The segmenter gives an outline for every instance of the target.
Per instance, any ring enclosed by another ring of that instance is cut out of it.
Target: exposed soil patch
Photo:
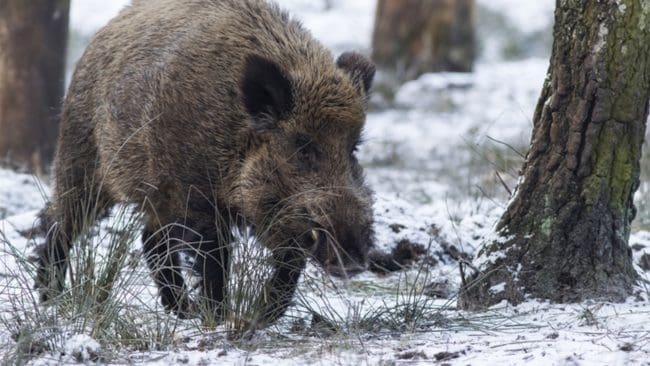
[[[438,261],[428,254],[426,247],[422,244],[414,243],[407,239],[402,239],[392,250],[390,253],[382,252],[377,250],[373,251],[369,254],[370,271],[380,274],[385,274],[401,270],[423,259],[431,266],[435,266]]]
[[[444,361],[448,361],[457,358],[461,357],[460,356],[465,354],[465,350],[460,352],[440,352],[435,354],[434,356],[435,360],[439,362]]]
[[[443,250],[441,252],[437,252],[438,256],[443,261],[445,256],[451,257],[454,261],[471,261],[471,256],[468,254],[460,250],[454,245],[448,243],[444,241],[440,241],[440,245]]]
[[[420,351],[407,351],[396,355],[396,358],[400,360],[427,360],[428,358],[426,354],[424,352]]]
[[[389,225],[389,227],[393,232],[398,234],[399,233],[404,229],[407,227],[401,224],[394,223],[394,224]]]
[[[634,251],[639,251],[643,250],[646,246],[642,244],[636,243],[634,244],[632,244],[631,247]]]

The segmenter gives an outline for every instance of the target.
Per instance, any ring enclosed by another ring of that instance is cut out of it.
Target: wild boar
[[[268,323],[282,315],[290,302],[307,259],[311,258],[334,276],[348,276],[363,270],[373,239],[372,192],[365,184],[362,169],[355,156],[365,121],[365,108],[375,69],[371,62],[358,53],[345,53],[336,59],[295,20],[277,6],[261,0],[136,0],[100,30],[90,43],[77,66],[64,102],[55,162],[54,193],[44,218],[51,229],[38,254],[39,266],[36,282],[44,301],[62,290],[70,246],[81,233],[116,203],[136,204],[144,216],[143,250],[165,308],[182,317],[191,316],[193,308],[180,269],[180,251],[190,248],[197,253],[193,267],[201,276],[202,291],[216,317],[222,317],[231,255],[232,224],[252,228],[257,238],[271,251],[275,268],[260,300],[261,322]]]

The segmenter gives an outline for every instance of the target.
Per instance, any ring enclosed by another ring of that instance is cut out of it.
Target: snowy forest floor
[[[369,183],[376,193],[375,207],[377,244],[384,252],[398,251],[406,262],[405,269],[382,275],[369,272],[345,281],[333,280],[312,265],[307,268],[291,311],[275,325],[256,333],[251,339],[233,340],[227,335],[236,325],[236,319],[210,330],[194,320],[181,321],[163,312],[140,252],[139,223],[128,207],[115,209],[110,217],[102,222],[77,253],[74,264],[78,270],[100,274],[91,280],[98,284],[108,267],[107,252],[122,253],[120,270],[106,305],[96,308],[75,302],[84,289],[73,289],[59,307],[41,307],[32,288],[33,267],[26,260],[40,238],[26,238],[49,194],[48,184],[26,175],[0,169],[0,358],[4,363],[27,362],[34,365],[102,362],[116,364],[148,363],[152,365],[271,364],[373,365],[428,364],[471,365],[650,365],[650,274],[650,156],[644,151],[641,185],[636,196],[638,211],[630,243],[641,280],[634,296],[620,304],[592,301],[576,304],[551,304],[532,299],[516,307],[503,303],[481,313],[464,312],[455,309],[455,298],[461,282],[458,259],[470,259],[492,231],[509,198],[506,186],[513,190],[533,126],[531,120],[548,64],[548,39],[554,1],[548,0],[523,4],[515,0],[479,0],[479,26],[492,31],[479,31],[483,56],[472,74],[430,74],[394,89],[378,86],[367,121],[365,144],[359,152]],[[374,5],[374,0],[330,1],[327,11],[319,1],[287,0],[280,3],[292,10],[335,54],[347,49],[368,50]],[[235,299],[244,304],[264,275],[264,252],[241,233],[233,286],[244,297]],[[113,4],[102,14],[100,1],[78,1],[73,3],[73,42],[84,43],[90,33],[120,7]],[[260,259],[259,266],[243,260],[246,256]],[[237,268],[253,268],[250,272],[237,272]],[[78,57],[80,45],[71,51]]]

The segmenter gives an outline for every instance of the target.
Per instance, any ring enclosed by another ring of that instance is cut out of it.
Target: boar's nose
[[[355,235],[354,231],[350,231],[341,236],[338,242],[328,243],[328,257],[325,263],[325,269],[332,275],[339,277],[351,277],[367,269],[366,257],[368,245],[365,240],[361,235]]]

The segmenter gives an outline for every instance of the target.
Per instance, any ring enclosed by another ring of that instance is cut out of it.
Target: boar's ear
[[[268,124],[283,118],[292,110],[294,104],[291,83],[288,77],[275,62],[269,60],[258,55],[251,55],[246,58],[243,79],[241,86],[244,104],[247,111],[256,121],[267,125],[258,127],[270,127]]]
[[[341,54],[337,60],[337,66],[348,74],[355,83],[365,94],[367,96],[372,85],[376,70],[375,65],[363,55],[353,52],[346,52]]]

